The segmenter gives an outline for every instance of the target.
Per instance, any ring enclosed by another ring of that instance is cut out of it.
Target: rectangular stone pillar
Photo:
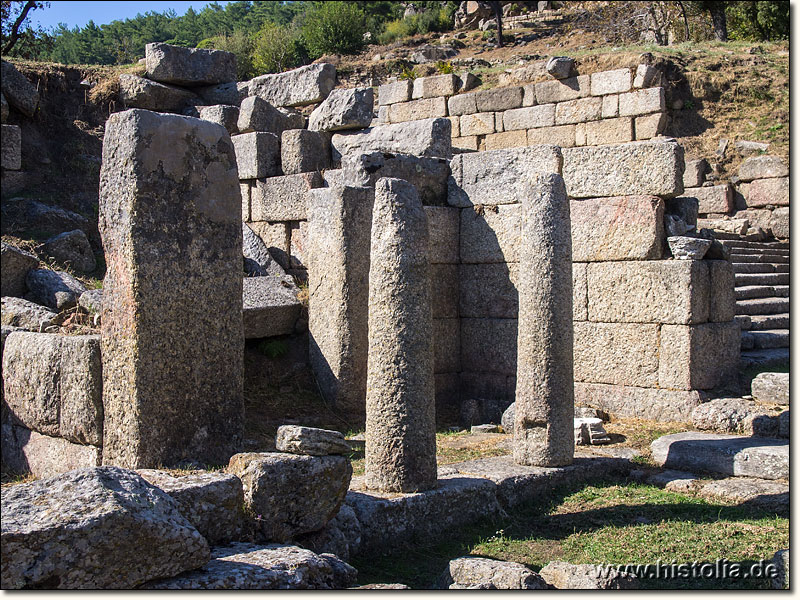
[[[435,423],[433,324],[430,294],[427,217],[415,187],[403,180],[382,177],[376,184],[371,237],[371,257],[369,277],[369,347],[367,381],[367,407],[365,462],[367,488],[387,492],[415,492],[433,488],[437,479]]]
[[[309,357],[313,372],[325,400],[363,423],[366,411],[368,282],[370,263],[370,236],[374,189],[365,187],[338,186],[311,190],[308,197],[308,235],[307,262],[309,270]]]
[[[519,248],[519,317],[517,347],[517,377],[513,456],[518,464],[548,467],[564,466],[572,462],[574,451],[573,415],[574,411],[572,297],[572,254],[569,204],[563,179],[558,175],[541,175],[534,185],[525,185],[522,201],[522,230]]]
[[[102,316],[103,401],[104,411],[103,463],[132,468],[167,466],[186,460],[222,465],[239,449],[243,433],[243,371],[241,202],[234,149],[227,132],[221,125],[192,118],[134,109],[112,115],[107,121],[101,174],[99,227],[107,261]]]

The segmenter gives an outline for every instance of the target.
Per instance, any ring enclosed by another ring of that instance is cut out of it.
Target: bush
[[[315,59],[325,54],[356,54],[365,46],[364,35],[367,31],[366,16],[353,2],[335,1],[328,1],[314,6],[306,13],[302,27],[302,36],[310,56]]]
[[[302,43],[298,34],[288,28],[266,21],[254,38],[252,60],[254,70],[258,74],[281,72],[293,68],[302,64],[303,52]]]
[[[244,30],[235,30],[232,35],[224,34],[202,40],[197,46],[198,48],[215,49],[227,51],[236,55],[237,65],[237,80],[242,81],[252,78],[254,75],[254,71],[252,58],[253,50],[253,40]]]
[[[386,23],[384,31],[378,37],[378,42],[383,45],[391,43],[399,39],[417,34],[424,34],[434,32],[443,32],[451,30],[453,26],[453,19],[451,11],[445,8],[426,11],[403,19],[396,20]]]
[[[730,38],[736,40],[761,41],[789,39],[789,3],[777,1],[742,1],[729,3],[726,10]]]

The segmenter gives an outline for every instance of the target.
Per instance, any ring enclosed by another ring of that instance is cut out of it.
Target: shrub
[[[254,76],[254,71],[252,58],[253,50],[253,40],[244,30],[235,30],[231,35],[223,34],[202,40],[197,47],[200,48],[210,48],[227,51],[236,55],[237,67],[237,80],[242,81],[249,79]]]
[[[302,63],[303,50],[301,41],[298,34],[288,28],[267,21],[253,38],[253,47],[252,62],[254,70],[258,74],[281,72],[295,67]]]
[[[454,73],[454,67],[450,62],[438,61],[435,66],[437,70],[440,74],[450,74]]]
[[[409,17],[388,22],[385,26],[384,30],[378,37],[378,42],[383,45],[391,43],[399,39],[417,34],[424,34],[434,32],[443,32],[451,30],[453,26],[453,17],[451,11],[445,7],[426,11]]]
[[[328,1],[314,6],[306,13],[302,27],[302,36],[306,47],[311,57],[316,58],[325,54],[354,54],[360,51],[365,45],[364,36],[367,30],[365,14],[353,2],[335,1]]]

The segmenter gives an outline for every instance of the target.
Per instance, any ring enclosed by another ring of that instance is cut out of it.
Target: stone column
[[[414,186],[404,180],[383,178],[377,181],[373,211],[369,284],[369,348],[367,378],[366,463],[366,484],[368,488],[389,492],[414,492],[433,488],[437,480],[434,389],[434,362],[428,257],[428,232],[426,215]]]
[[[368,344],[367,334],[368,296],[368,282],[370,263],[370,235],[374,189],[364,187],[337,186],[310,190],[308,197],[308,239],[307,261],[309,273],[309,350],[310,364],[325,400],[363,423],[365,418]]]
[[[222,465],[239,449],[243,434],[243,366],[241,201],[234,150],[227,131],[220,125],[192,118],[134,109],[112,115],[106,123],[100,186],[100,228],[107,263],[102,314],[103,403],[104,413],[103,463],[132,468],[169,466],[186,459]]]
[[[513,456],[518,464],[548,467],[569,465],[572,461],[574,450],[574,434],[572,281],[571,235],[569,205],[563,180],[558,174],[538,176],[536,183],[526,185],[522,205],[522,225],[519,249],[519,312],[517,350],[517,377]]]

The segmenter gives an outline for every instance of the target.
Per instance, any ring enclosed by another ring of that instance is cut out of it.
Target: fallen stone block
[[[90,273],[96,269],[96,260],[89,241],[84,232],[79,229],[60,234],[49,239],[44,244],[44,251],[57,261],[82,273]]]
[[[77,469],[101,466],[102,449],[97,446],[73,443],[63,438],[43,435],[27,428],[11,424],[2,424],[2,461],[13,472],[21,474],[29,473],[38,478],[46,478]]]
[[[224,544],[239,540],[242,533],[243,504],[244,500],[242,482],[234,475],[216,472],[198,472],[180,476],[173,476],[166,472],[152,469],[143,469],[136,472],[145,480],[165,492],[177,503],[179,511],[198,531],[210,545]]]
[[[790,566],[789,549],[784,549],[776,552],[772,560],[772,564],[775,565],[777,571],[774,577],[772,578],[771,583],[773,589],[790,589],[789,570]]]
[[[304,456],[282,453],[243,453],[232,456],[227,470],[241,479],[244,487],[245,506],[253,513],[256,526],[265,540],[284,541],[301,534],[320,530],[337,514],[348,490],[352,472],[352,468],[348,459],[341,456]]]
[[[145,55],[147,74],[150,79],[164,83],[189,86],[211,85],[236,81],[236,57],[233,53],[220,50],[193,48],[188,48],[161,43],[150,43],[145,45]]]
[[[21,169],[21,130],[19,126],[3,124],[0,147],[0,165],[3,169],[15,171]]]
[[[85,232],[89,231],[89,220],[78,214],[59,207],[50,206],[28,198],[9,198],[0,205],[2,213],[3,233],[19,233],[34,229],[44,235],[51,236],[77,229],[81,229]]]
[[[243,283],[243,311],[242,316],[245,339],[269,337],[293,333],[301,311],[301,304],[297,297],[298,288],[284,277],[277,277],[273,275],[245,277]]]
[[[284,107],[303,106],[323,102],[334,88],[336,77],[336,70],[334,66],[328,63],[319,63],[305,66],[285,72],[259,76],[247,82],[247,96],[258,96],[276,107]]]
[[[274,544],[263,546],[246,543],[235,543],[212,549],[210,562],[197,569],[173,578],[151,582],[142,587],[149,589],[176,590],[233,590],[300,589],[312,590],[327,589],[345,589],[355,582],[357,570],[333,555],[318,555],[308,550],[294,546],[285,546]]]
[[[238,167],[238,175],[240,180],[264,178],[272,178],[280,174],[280,142],[278,136],[272,133],[264,132],[253,132],[236,135],[231,137]],[[251,215],[252,220],[261,220],[256,218]]]
[[[756,477],[764,479],[783,479],[789,477],[789,442],[784,440],[691,432],[666,435],[651,443],[651,449],[654,461],[661,466],[678,469],[705,471],[740,477]]]
[[[577,417],[573,419],[574,423],[575,441],[575,445],[600,445],[610,443],[611,440],[603,426],[602,419],[595,417]]]
[[[575,63],[574,59],[569,57],[564,57],[552,56],[547,62],[545,68],[550,75],[556,79],[565,79],[571,75],[574,69]]]
[[[156,82],[131,74],[121,74],[119,78],[120,90],[120,98],[126,106],[161,112],[179,112],[199,99],[195,94],[188,90],[174,86]]]
[[[344,155],[380,152],[428,157],[448,158],[452,157],[451,134],[451,122],[445,118],[425,119],[411,123],[400,123],[376,126],[360,132],[350,133],[337,133],[332,136],[333,161],[341,161]]]
[[[209,546],[198,532],[181,514],[175,500],[134,473],[114,466],[77,470],[49,479],[13,486],[2,493],[2,588],[9,589],[38,587],[68,589],[130,589],[155,578],[173,576],[187,570],[203,566],[209,559]],[[132,552],[137,547],[147,551]]]
[[[771,435],[764,436],[764,431],[759,430],[759,422],[766,420],[772,421],[777,415],[755,402],[740,398],[719,398],[700,405],[692,412],[692,423],[696,429],[715,431],[721,433],[742,433],[746,435],[757,435],[767,437],[773,437],[778,435],[777,426],[770,427],[774,430]]]
[[[633,87],[637,89],[660,86],[662,81],[662,76],[661,71],[652,66],[645,64],[638,64],[634,78]]]
[[[23,297],[27,293],[26,277],[28,272],[38,266],[39,261],[36,256],[15,246],[2,242],[2,248],[0,252],[0,285],[2,291],[0,295],[5,296]]]
[[[8,326],[13,326],[22,328],[26,330],[39,332],[56,323],[58,314],[36,303],[21,298],[6,296],[2,296],[2,324]]]
[[[341,432],[310,427],[304,427],[292,425],[283,425],[278,428],[276,439],[276,447],[278,451],[292,454],[316,456],[339,455],[347,455],[351,454],[351,449]]]
[[[233,81],[215,85],[198,87],[193,89],[203,100],[208,105],[229,105],[238,106],[243,99],[248,96],[248,86],[249,82],[240,82]]]
[[[239,111],[239,107],[234,105],[217,104],[217,105],[199,107],[200,118],[206,120],[219,124],[226,128],[230,135],[234,135],[239,133],[238,127]]]
[[[712,245],[713,240],[686,236],[668,236],[667,241],[672,257],[678,260],[702,260]]]
[[[270,221],[268,222],[303,220],[307,220],[307,193],[312,189],[323,187],[323,180],[319,172],[313,172],[269,178],[257,181],[251,196],[251,220],[256,221]]]
[[[281,134],[281,163],[283,174],[289,175],[317,171],[322,171],[330,168],[331,162],[330,136],[326,132],[311,131],[304,129],[288,129]]]
[[[259,132],[266,132],[274,134],[280,139],[283,131],[294,128],[288,116],[258,96],[251,96],[242,100],[239,110],[239,116],[237,122],[237,128],[240,133]]]
[[[789,373],[778,373],[764,372],[756,376],[751,383],[751,393],[756,401],[769,404],[789,405]]]
[[[577,590],[596,589],[613,589],[617,590],[634,589],[639,589],[640,585],[635,575],[623,572],[616,569],[606,569],[599,565],[587,564],[574,564],[558,561],[547,563],[538,574],[549,584],[558,589],[572,589]]]
[[[30,296],[39,303],[52,309],[60,311],[76,306],[79,296],[87,290],[82,283],[65,271],[54,271],[47,269],[33,269],[28,271],[26,281]]]
[[[690,472],[671,470],[664,470],[651,476],[646,479],[647,484],[663,488],[668,491],[687,493],[694,492],[700,482],[697,476]]]
[[[748,158],[740,165],[738,173],[739,180],[743,182],[749,182],[757,179],[787,177],[789,176],[789,168],[779,156],[764,155],[762,156],[755,156]]]
[[[701,187],[705,181],[705,174],[709,172],[710,168],[707,161],[704,159],[685,160],[684,183],[684,188],[688,188]]]
[[[437,582],[437,587],[441,589],[473,589],[494,590],[547,589],[547,583],[539,575],[520,563],[510,562],[468,556],[455,559],[450,561],[447,568]]]
[[[28,117],[33,117],[38,106],[40,98],[36,87],[9,62],[4,60],[0,62],[0,88],[4,97],[15,108]]]

